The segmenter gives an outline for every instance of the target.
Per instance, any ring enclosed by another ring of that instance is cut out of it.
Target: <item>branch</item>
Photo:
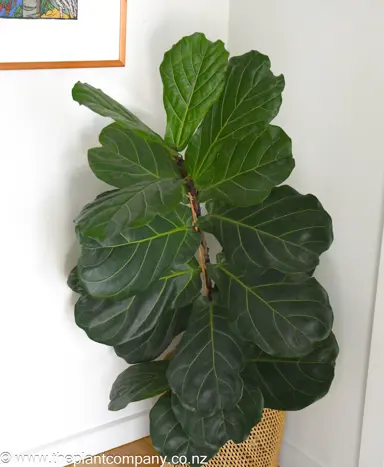
[[[188,191],[189,200],[192,213],[194,230],[201,233],[201,244],[199,250],[199,261],[202,271],[204,290],[204,295],[210,299],[213,288],[212,282],[207,273],[207,266],[210,262],[209,250],[206,239],[205,233],[200,231],[198,225],[198,219],[201,215],[201,208],[197,197],[198,193],[193,181],[189,176],[184,165],[184,160],[180,155],[177,159],[177,163],[180,169],[182,176],[185,178]]]

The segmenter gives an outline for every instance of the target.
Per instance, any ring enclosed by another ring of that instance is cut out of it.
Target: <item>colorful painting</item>
[[[77,19],[78,15],[78,0],[0,0],[0,18],[33,19]]]

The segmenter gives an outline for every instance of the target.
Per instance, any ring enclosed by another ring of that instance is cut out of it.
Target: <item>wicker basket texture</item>
[[[235,444],[231,441],[227,443],[211,461],[207,465],[207,467],[278,467],[281,445],[284,431],[285,413],[273,410],[265,409],[262,421],[253,429],[248,439],[241,444]],[[182,467],[180,466],[172,466],[168,464],[169,467]]]

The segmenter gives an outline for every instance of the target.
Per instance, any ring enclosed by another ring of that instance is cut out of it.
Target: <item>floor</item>
[[[95,457],[92,459],[92,463],[90,465],[90,460],[86,461],[82,464],[77,464],[84,466],[88,465],[97,466],[127,466],[138,467],[142,466],[151,467],[158,467],[162,466],[162,463],[157,452],[153,447],[150,438],[144,438],[134,442],[117,448]]]

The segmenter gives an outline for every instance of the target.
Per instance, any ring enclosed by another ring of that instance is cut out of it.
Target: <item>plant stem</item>
[[[211,299],[213,287],[211,279],[209,277],[207,270],[207,266],[210,262],[209,250],[206,238],[205,233],[201,231],[198,225],[198,219],[201,215],[201,207],[198,201],[198,193],[193,181],[189,176],[184,165],[184,160],[180,155],[177,159],[177,163],[180,169],[182,176],[185,178],[187,187],[191,210],[192,211],[193,225],[194,230],[201,233],[201,244],[199,250],[199,261],[202,273],[204,291],[204,295]]]

